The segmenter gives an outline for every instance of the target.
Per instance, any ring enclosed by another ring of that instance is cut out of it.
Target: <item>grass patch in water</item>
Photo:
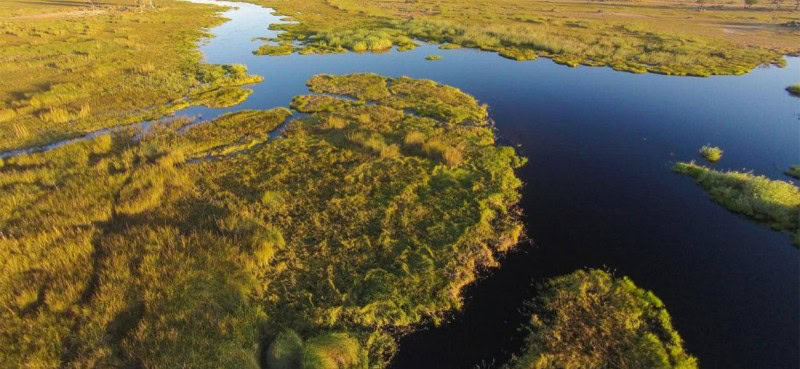
[[[224,108],[237,105],[243,102],[252,94],[253,90],[236,87],[224,87],[214,90],[205,92],[192,96],[189,100],[192,105],[200,105],[212,108]]]
[[[539,296],[527,304],[532,318],[524,328],[529,333],[521,351],[505,369],[607,368],[630,369],[648,368],[657,369],[685,369],[698,368],[697,359],[685,352],[682,339],[672,325],[670,317],[662,301],[651,292],[638,288],[628,277],[617,278],[601,270],[580,270],[568,275],[554,278],[542,284]]]
[[[278,45],[263,45],[253,52],[253,54],[258,55],[280,56],[289,55],[294,52],[294,48],[291,43],[285,42]]]
[[[693,162],[678,162],[673,166],[674,171],[691,176],[707,191],[713,200],[730,210],[734,212],[743,214],[757,221],[765,223],[774,229],[792,233],[796,245],[800,246],[800,188],[789,182],[771,179],[753,174],[733,171],[722,172],[698,165]]]
[[[786,172],[787,175],[800,179],[800,165],[794,165],[790,167]]]
[[[723,150],[717,146],[703,145],[699,151],[699,152],[704,158],[710,162],[717,162],[722,158],[723,154]]]
[[[156,123],[146,133],[132,128],[44,152],[4,159],[0,168],[0,315],[0,356],[7,367],[131,367],[135,366],[216,368],[229,367],[257,369],[264,364],[279,368],[352,366],[383,368],[396,350],[396,332],[408,332],[424,322],[439,324],[446,313],[462,307],[461,291],[483,269],[498,265],[497,256],[517,243],[522,227],[512,206],[519,200],[521,183],[513,171],[525,162],[509,147],[496,147],[494,134],[485,120],[485,108],[459,90],[429,81],[358,75],[336,77],[337,83],[328,85],[326,76],[313,79],[316,92],[337,94],[339,86],[349,86],[346,93],[355,96],[384,96],[369,104],[343,99],[290,124],[279,138],[267,141],[268,135],[292,114],[286,108],[228,114],[208,123],[192,125],[185,119]],[[258,363],[262,351],[267,363]]]
[[[430,61],[437,61],[442,59],[442,56],[440,55],[430,55],[424,58],[427,60]]]
[[[796,83],[787,87],[786,89],[791,95],[795,96],[800,97],[800,83]]]

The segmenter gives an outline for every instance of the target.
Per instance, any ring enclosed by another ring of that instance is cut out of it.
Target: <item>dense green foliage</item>
[[[746,215],[758,221],[763,222],[775,229],[787,231],[792,233],[796,245],[800,246],[800,188],[789,182],[771,179],[753,174],[733,171],[722,172],[692,163],[679,162],[672,168],[677,172],[689,175],[695,178],[714,200],[732,211]]]
[[[274,8],[300,22],[295,24],[284,24],[274,28],[288,31],[277,38],[284,41],[297,41],[302,44],[301,53],[325,53],[351,51],[383,51],[395,46],[401,51],[415,48],[414,39],[444,44],[442,48],[462,46],[496,52],[503,57],[515,60],[530,60],[542,56],[566,65],[610,66],[614,69],[638,73],[650,72],[675,75],[743,74],[762,64],[784,64],[781,53],[798,52],[797,32],[769,23],[783,23],[798,20],[796,14],[789,11],[764,12],[716,7],[705,12],[697,12],[695,5],[658,1],[607,4],[603,2],[486,0],[310,0],[304,1],[248,0]]]
[[[697,368],[696,359],[686,353],[682,345],[682,340],[671,324],[671,319],[662,302],[650,292],[639,288],[628,278],[616,278],[600,270],[579,271],[547,281],[540,295],[528,305],[533,314],[527,328],[528,335],[521,354],[513,359],[507,369],[562,369],[566,368],[595,369],[613,368],[618,369],[688,369]]]
[[[800,96],[800,83],[796,83],[787,87],[786,90],[791,94],[795,96]]]
[[[710,162],[717,162],[722,158],[723,154],[723,150],[717,146],[703,145],[699,151],[699,152],[704,158]]]
[[[0,361],[8,368],[142,367],[147,368],[257,368],[259,363],[269,368],[382,368],[394,353],[396,335],[427,319],[438,322],[445,312],[461,307],[461,290],[483,268],[495,266],[497,255],[515,245],[523,229],[511,207],[518,201],[520,183],[513,170],[525,162],[509,147],[496,147],[493,132],[486,122],[486,108],[459,90],[427,81],[357,75],[316,77],[310,81],[313,91],[373,98],[370,102],[325,96],[343,102],[290,123],[278,139],[266,135],[285,123],[291,113],[286,109],[229,114],[203,125],[181,120],[157,124],[146,133],[131,129],[64,146],[50,151],[4,159],[0,172]]]
[[[794,165],[790,167],[786,172],[787,175],[800,179],[800,165]]]
[[[435,61],[443,59],[441,55],[430,55],[425,58],[425,59],[429,61]]]
[[[203,64],[201,55],[196,49],[197,42],[207,35],[203,29],[223,22],[217,14],[222,8],[173,0],[159,0],[156,8],[133,8],[130,0],[109,0],[92,9],[83,8],[79,2],[60,0],[41,2],[10,0],[0,3],[0,130],[0,152],[48,143],[55,140],[79,136],[102,128],[160,118],[193,102],[192,96],[202,96],[202,103],[212,106],[231,104],[233,100],[220,104],[211,102],[211,97],[223,91],[209,92],[225,86],[237,86],[261,81],[261,77],[248,75],[245,66],[224,66]]]

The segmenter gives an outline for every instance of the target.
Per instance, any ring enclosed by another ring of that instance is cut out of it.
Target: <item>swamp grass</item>
[[[703,145],[699,151],[700,154],[708,161],[713,163],[718,161],[722,158],[723,154],[723,150],[717,146]]]
[[[790,182],[770,179],[750,173],[731,171],[718,171],[690,162],[678,162],[673,167],[673,171],[693,177],[701,187],[705,189],[713,200],[731,211],[745,215],[776,230],[789,232],[793,237],[795,245],[800,247],[800,188]]]
[[[798,97],[800,97],[800,83],[796,83],[787,87],[786,90],[792,95]]]
[[[79,136],[98,129],[156,119],[186,106],[185,97],[204,93],[226,86],[237,86],[261,81],[261,77],[248,75],[245,66],[224,66],[203,64],[201,55],[196,48],[197,42],[208,35],[205,30],[224,21],[219,15],[222,7],[171,0],[159,1],[156,8],[137,8],[130,1],[110,0],[92,9],[71,1],[29,2],[12,0],[0,4],[0,92],[0,152],[45,144],[57,140]]]
[[[624,369],[650,368],[655,369],[690,369],[698,367],[697,359],[687,353],[683,347],[683,341],[672,325],[670,317],[662,301],[651,292],[638,288],[628,277],[617,278],[602,270],[580,270],[571,274],[554,278],[542,284],[538,296],[527,304],[527,310],[531,317],[529,323],[522,328],[529,333],[521,351],[505,369],[613,368]]]
[[[609,66],[618,70],[639,73],[649,72],[673,75],[708,76],[718,74],[743,74],[762,64],[785,64],[781,54],[799,52],[797,30],[779,25],[799,20],[797,13],[786,9],[769,11],[754,8],[745,10],[724,5],[711,7],[699,13],[695,2],[675,3],[649,1],[630,3],[539,1],[522,2],[509,0],[478,1],[474,0],[420,1],[391,0],[378,2],[362,0],[343,1],[315,0],[292,2],[269,0],[249,0],[256,3],[272,7],[300,22],[280,26],[287,32],[278,36],[284,40],[299,41],[303,46],[302,53],[320,53],[354,51],[381,51],[394,45],[401,51],[414,47],[413,39],[492,51],[512,60],[531,60],[537,57],[548,57],[558,63],[570,66]]]
[[[429,61],[435,61],[442,60],[443,57],[440,55],[430,55],[425,57],[425,59]]]
[[[358,75],[314,77],[312,89],[326,95],[344,91],[329,86],[347,86],[348,95],[377,98],[368,104],[341,97],[343,104],[290,122],[279,138],[270,139],[268,134],[285,123],[292,113],[284,108],[228,114],[202,125],[183,118],[154,124],[147,132],[131,128],[42,152],[3,159],[0,169],[0,319],[0,362],[11,368],[147,367],[152,368],[290,368],[385,367],[396,349],[396,338],[423,322],[441,322],[446,313],[462,307],[461,291],[481,270],[498,265],[497,256],[515,245],[523,230],[514,207],[522,184],[513,171],[525,162],[509,147],[496,146],[493,132],[485,120],[485,107],[457,89],[427,81]]]
[[[800,165],[792,165],[786,172],[786,174],[795,178],[800,179]]]

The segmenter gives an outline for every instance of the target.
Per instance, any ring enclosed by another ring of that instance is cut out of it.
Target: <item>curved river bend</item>
[[[210,31],[216,36],[200,46],[209,63],[244,64],[254,73],[266,77],[246,102],[228,109],[188,108],[179,114],[209,119],[229,111],[287,106],[294,95],[308,93],[304,81],[318,73],[342,74],[363,72],[431,79],[458,87],[488,104],[503,144],[512,144],[531,161],[517,173],[525,183],[522,203],[532,244],[506,257],[502,267],[467,289],[465,310],[452,316],[451,322],[437,328],[424,329],[404,338],[393,368],[470,368],[495,361],[502,363],[522,343],[517,329],[526,319],[517,311],[533,293],[530,283],[585,267],[606,267],[631,277],[640,287],[649,289],[664,300],[689,351],[698,357],[702,368],[800,368],[800,249],[792,247],[789,236],[756,224],[713,203],[691,179],[670,172],[673,161],[697,159],[697,148],[708,143],[722,147],[726,155],[717,168],[747,170],[788,181],[783,171],[800,161],[800,101],[789,96],[783,89],[800,78],[800,59],[789,58],[787,68],[760,68],[746,75],[699,78],[627,74],[604,68],[567,68],[545,59],[529,62],[509,61],[494,54],[471,50],[442,50],[427,44],[408,52],[267,57],[251,55],[262,44],[252,38],[276,36],[266,26],[282,21],[268,9],[245,3],[215,2],[236,7],[225,12],[230,21]],[[424,60],[430,53],[443,55],[443,60],[434,62]]]

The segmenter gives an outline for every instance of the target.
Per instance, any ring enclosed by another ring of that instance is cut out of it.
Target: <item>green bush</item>
[[[267,369],[301,369],[303,362],[303,355],[304,351],[302,338],[293,330],[285,330],[278,335],[269,346],[266,356]]]
[[[608,368],[625,369],[684,369],[697,368],[697,360],[685,352],[681,338],[672,326],[670,317],[661,301],[650,292],[639,288],[628,278],[616,278],[600,270],[579,271],[568,275],[554,278],[544,283],[538,297],[528,303],[528,309],[532,312],[530,322],[525,327],[528,335],[521,354],[515,357],[506,367],[512,369],[554,369],[571,368],[594,369]]]
[[[722,158],[723,152],[721,148],[708,145],[703,145],[699,151],[704,158],[710,162],[717,162]]]
[[[313,338],[307,341],[304,348],[303,357],[303,369],[344,369],[367,368],[366,363],[362,363],[362,350],[357,340],[345,333],[327,333]]]

